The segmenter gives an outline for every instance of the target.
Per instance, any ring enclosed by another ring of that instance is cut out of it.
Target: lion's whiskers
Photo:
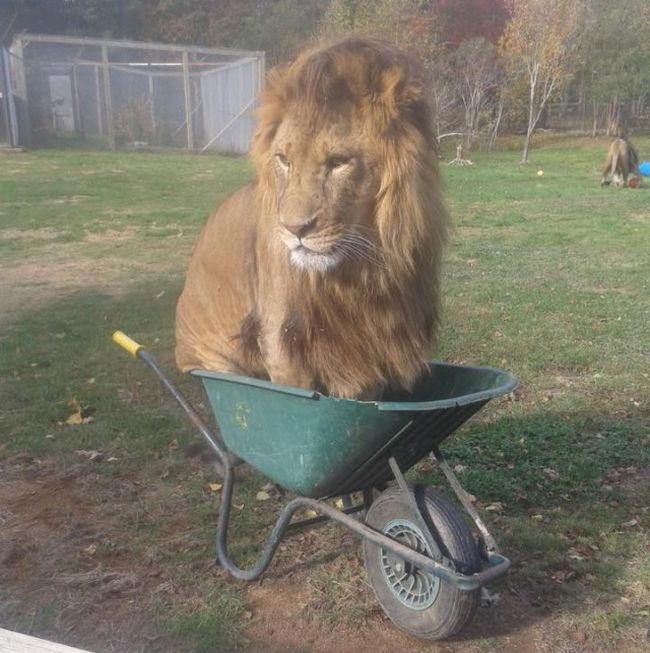
[[[377,266],[385,269],[386,265],[382,255],[373,241],[359,233],[355,226],[355,230],[348,230],[337,240],[337,246],[342,255],[349,260],[360,259]]]

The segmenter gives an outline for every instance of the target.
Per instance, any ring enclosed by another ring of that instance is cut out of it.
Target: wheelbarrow
[[[505,574],[510,566],[439,449],[439,444],[491,399],[514,391],[518,382],[511,374],[494,368],[431,362],[430,373],[407,397],[392,401],[356,401],[326,396],[318,392],[230,374],[197,369],[189,373],[200,378],[218,425],[218,432],[212,432],[160,368],[149,352],[122,332],[113,333],[113,340],[152,369],[201,433],[217,457],[216,468],[223,480],[216,540],[216,562],[238,579],[255,580],[266,571],[285,533],[332,520],[361,537],[367,575],[377,599],[387,616],[401,629],[423,639],[444,639],[460,631],[468,623],[479,601],[480,588]],[[244,461],[296,496],[284,505],[256,563],[246,570],[237,566],[228,555],[227,538],[235,478],[234,468]],[[428,454],[437,463],[470,519],[466,521],[453,503],[434,488],[408,484],[403,474]],[[292,520],[299,509],[313,510],[317,517]],[[342,510],[331,504],[335,497],[342,497]]]

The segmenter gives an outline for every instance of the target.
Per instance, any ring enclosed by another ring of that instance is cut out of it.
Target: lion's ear
[[[407,111],[412,105],[421,101],[423,97],[422,88],[419,80],[415,78],[411,75],[409,70],[400,65],[395,65],[382,71],[379,82],[379,99],[388,111],[391,118],[394,119],[402,116],[405,110]]]
[[[255,113],[257,118],[257,127],[251,145],[251,155],[254,161],[259,167],[263,165],[282,119],[283,107],[285,103],[284,86],[285,69],[274,69],[267,74],[265,88],[260,97],[259,105]]]

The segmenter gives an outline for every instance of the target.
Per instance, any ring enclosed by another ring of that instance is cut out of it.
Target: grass
[[[604,141],[574,139],[534,149],[530,166],[518,166],[519,152],[506,150],[471,155],[474,167],[459,169],[442,166],[456,229],[445,260],[443,326],[437,358],[508,368],[521,379],[521,388],[511,400],[490,404],[443,447],[467,490],[475,496],[515,566],[509,585],[524,587],[612,647],[641,641],[650,571],[640,552],[647,544],[648,392],[650,388],[647,290],[650,234],[650,190],[598,188]],[[99,550],[107,559],[116,557],[111,538],[124,537],[124,556],[167,568],[176,591],[163,600],[147,595],[150,624],[166,624],[163,631],[186,651],[231,647],[241,636],[247,589],[213,570],[205,574],[214,528],[215,494],[205,488],[215,477],[208,466],[184,454],[195,433],[148,372],[117,351],[108,336],[118,327],[150,346],[181,387],[203,409],[196,385],[173,370],[173,311],[191,246],[211,206],[252,175],[243,159],[137,153],[52,150],[0,155],[0,277],[0,304],[5,306],[0,334],[0,465],[15,479],[23,473],[15,461],[25,453],[47,464],[55,477],[93,480],[99,511],[101,491],[120,507]],[[359,617],[353,590],[362,566],[345,576],[336,562],[305,572],[318,597],[309,615],[329,625]],[[257,505],[254,494],[267,480],[249,473],[235,501],[246,508],[235,512],[231,548],[240,559],[251,563],[278,501]],[[45,597],[39,602],[15,585],[11,606],[0,599],[0,622],[9,628],[18,624],[17,600],[37,612],[32,623],[55,630],[54,603]],[[49,564],[66,569],[94,566],[76,550]],[[64,424],[79,404],[93,420],[77,427]],[[556,582],[552,575],[567,566],[575,571],[571,581]],[[441,480],[434,472],[418,471],[413,477],[429,483]],[[650,152],[650,138],[634,140],[641,154]],[[114,494],[133,483],[134,501]],[[100,451],[101,459],[92,461],[82,451]]]
[[[211,653],[219,651],[229,651],[236,645],[243,623],[240,618],[245,606],[239,593],[235,591],[224,591],[220,589],[208,596],[197,599],[179,609],[176,606],[172,617],[166,616],[160,620],[161,627],[182,642],[183,651],[188,647],[196,653]],[[166,614],[168,610],[161,609],[161,613]]]

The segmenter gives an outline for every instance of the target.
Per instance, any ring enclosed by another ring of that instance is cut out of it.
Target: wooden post
[[[13,131],[10,118],[10,103],[12,90],[11,89],[9,79],[9,73],[4,47],[0,44],[0,93],[2,93],[2,103],[4,106],[3,117],[4,115],[4,127],[6,132],[7,142],[10,147],[14,147],[13,136]]]
[[[101,98],[101,94],[99,78],[99,66],[93,66],[94,72],[95,86],[96,106],[97,118],[98,130],[98,134],[101,138],[104,134],[103,122],[102,115]]]
[[[12,48],[13,62],[16,83],[15,94],[17,101],[17,107],[19,118],[19,137],[21,144],[27,147],[31,146],[31,126],[29,113],[27,85],[24,61],[24,57],[23,40],[19,37]]]
[[[183,50],[182,53],[183,75],[183,79],[185,103],[186,122],[187,134],[187,149],[193,152],[194,148],[193,125],[192,115],[191,98],[189,59],[187,50]]]
[[[109,145],[114,151],[116,148],[116,144],[114,131],[113,112],[111,87],[110,78],[110,71],[108,59],[108,49],[106,45],[102,45],[102,57],[103,85],[105,98],[107,135],[109,140]]]
[[[72,69],[72,80],[73,102],[73,114],[75,126],[75,130],[79,136],[83,139],[85,136],[78,89],[78,69],[76,64],[73,64]]]
[[[149,145],[153,145],[155,141],[156,126],[155,109],[154,90],[153,79],[153,75],[150,73],[148,77],[148,82],[149,100],[150,108],[151,130],[152,131],[151,136],[152,143]],[[150,63],[149,68],[150,70]]]

